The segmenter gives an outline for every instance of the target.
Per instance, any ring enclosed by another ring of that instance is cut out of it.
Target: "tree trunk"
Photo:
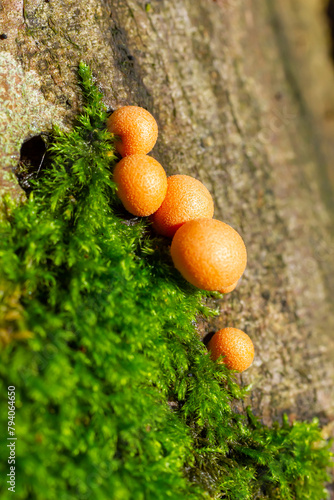
[[[1,190],[17,196],[22,193],[11,171],[19,161],[21,144],[31,136],[50,131],[53,124],[69,127],[80,107],[81,100],[76,73],[78,62],[83,60],[90,64],[108,107],[134,104],[146,107],[157,119],[159,126],[158,142],[152,153],[170,174],[181,173],[196,176],[209,188],[215,199],[215,217],[229,223],[241,233],[247,246],[249,259],[247,270],[237,290],[217,303],[222,313],[209,324],[200,324],[201,335],[229,324],[245,330],[254,340],[256,357],[253,367],[239,378],[253,386],[250,404],[267,425],[287,411],[291,419],[319,416],[329,433],[334,423],[334,337],[333,333],[334,259],[333,233],[334,223],[334,170],[331,164],[334,153],[334,77],[322,0],[153,0],[149,2],[138,0],[111,1],[107,0],[1,0],[0,5],[1,25],[0,54],[1,110]]]

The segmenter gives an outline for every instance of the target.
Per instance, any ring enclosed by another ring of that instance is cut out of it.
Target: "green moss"
[[[195,325],[197,316],[215,314],[205,306],[205,294],[188,285],[173,268],[165,240],[153,236],[146,220],[129,219],[117,200],[111,173],[115,160],[112,137],[105,129],[106,111],[87,67],[81,64],[79,74],[87,104],[72,132],[67,135],[56,128],[50,148],[52,161],[42,177],[34,182],[34,188],[26,204],[15,206],[5,199],[6,212],[0,228],[0,280],[4,289],[0,297],[14,336],[11,343],[3,342],[0,361],[1,433],[0,453],[2,478],[8,473],[6,401],[8,385],[16,386],[16,499],[44,499],[145,500],[202,498],[253,499],[326,499],[324,487],[330,462],[329,444],[323,441],[317,422],[276,425],[270,429],[259,423],[249,409],[248,416],[238,415],[232,408],[233,399],[245,396],[232,374],[223,366],[212,362],[196,332]],[[1,498],[11,498],[4,481],[0,484]]]

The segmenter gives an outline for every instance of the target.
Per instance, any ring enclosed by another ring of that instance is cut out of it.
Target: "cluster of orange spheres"
[[[234,290],[246,267],[247,259],[246,247],[240,235],[229,224],[213,219],[214,209],[213,200],[209,191],[198,179],[185,175],[174,175],[167,178],[164,168],[153,158],[147,155],[155,145],[158,135],[158,126],[153,116],[143,108],[135,106],[125,106],[112,113],[107,122],[108,130],[117,137],[116,148],[122,159],[115,167],[114,176],[118,195],[126,209],[135,216],[149,216],[156,232],[166,237],[172,238],[171,254],[174,265],[187,281],[199,289],[228,293]],[[249,367],[254,357],[254,349],[251,339],[242,331],[232,328],[226,328],[215,333],[208,346],[214,360],[224,356],[221,361],[232,369],[243,371]]]

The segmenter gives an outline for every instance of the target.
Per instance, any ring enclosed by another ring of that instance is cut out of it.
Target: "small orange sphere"
[[[213,219],[201,219],[187,222],[180,227],[175,234],[171,246],[171,255],[175,266],[187,281],[200,289],[216,291],[230,286],[238,281],[245,269],[247,261],[247,252],[243,241],[239,234],[230,226],[220,221]]]
[[[113,112],[107,121],[107,127],[110,132],[120,137],[120,139],[115,145],[118,152],[124,157],[136,154],[146,154],[152,150],[156,142],[158,134],[158,126],[153,116],[146,109],[136,106],[124,106]]]
[[[167,176],[162,166],[153,158],[143,154],[137,154],[123,158],[116,166],[114,173],[114,181],[118,188],[117,193],[126,209],[132,214],[138,216],[149,216],[157,210],[163,201],[165,197],[167,189]]]
[[[216,332],[211,339],[208,345],[208,348],[211,352],[211,357],[215,362],[221,355],[225,356],[220,362],[223,363],[229,368],[242,372],[248,368],[252,364],[254,357],[254,346],[249,336],[241,330],[231,327],[227,327]]]
[[[238,283],[238,280],[237,282],[227,287],[223,287],[223,288],[219,290],[220,293],[225,294],[232,292],[236,287]]]
[[[185,222],[201,218],[213,218],[214,204],[210,193],[206,187],[198,180],[188,175],[174,175],[167,178],[168,187],[166,196],[161,206],[151,217],[153,223],[153,227],[157,233],[161,234],[167,237],[173,237],[176,232]]]

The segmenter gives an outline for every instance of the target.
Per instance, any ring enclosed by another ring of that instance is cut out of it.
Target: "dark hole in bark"
[[[329,20],[329,23],[331,35],[332,44],[331,42],[331,56],[333,60],[334,58],[334,0],[329,0],[326,12]]]
[[[215,333],[216,332],[212,331],[208,333],[207,333],[203,339],[203,343],[207,346],[211,339]]]
[[[39,168],[42,160],[46,152],[46,145],[40,134],[31,138],[24,142],[21,148],[20,155],[20,161],[32,167]]]
[[[45,163],[47,150],[46,143],[43,139],[42,135],[35,136],[27,140],[22,144],[20,152],[20,162],[14,170],[20,185],[28,194],[31,190],[31,179],[37,176],[41,171]]]

